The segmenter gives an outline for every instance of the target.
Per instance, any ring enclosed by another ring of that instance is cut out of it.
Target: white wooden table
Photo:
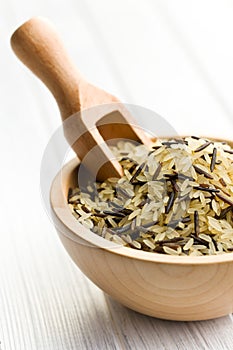
[[[60,123],[58,110],[52,98],[39,81],[17,61],[10,49],[9,38],[14,29],[25,20],[34,15],[41,15],[49,18],[54,22],[66,43],[67,48],[81,70],[91,81],[116,95],[125,102],[134,103],[153,109],[165,117],[180,134],[203,133],[214,136],[232,137],[233,97],[233,47],[232,43],[233,25],[233,3],[229,0],[216,1],[154,0],[135,1],[131,0],[108,1],[104,0],[63,1],[47,0],[34,1],[24,0],[9,0],[0,2],[0,89],[1,103],[0,107],[1,121],[0,134],[1,162],[0,215],[1,219],[0,238],[0,332],[1,350],[21,350],[119,349],[214,349],[233,349],[233,320],[231,315],[216,320],[180,323],[155,319],[138,314],[121,306],[106,295],[89,281],[72,262],[63,248],[45,211],[41,200],[39,184],[40,162],[47,142]]]

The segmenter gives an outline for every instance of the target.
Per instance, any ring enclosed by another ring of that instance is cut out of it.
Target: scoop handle
[[[62,119],[64,120],[71,115],[80,111],[81,107],[80,94],[81,89],[85,89],[85,85],[88,84],[78,71],[77,69],[69,57],[64,46],[52,24],[45,19],[35,17],[25,23],[15,31],[11,38],[11,44],[14,51],[18,57],[36,76],[42,80],[55,97],[61,113]]]
[[[63,123],[64,131],[67,140],[85,166],[89,169],[92,174],[96,175],[98,180],[104,180],[110,177],[122,177],[122,167],[115,159],[106,142],[121,138],[137,141],[140,141],[145,144],[150,143],[148,137],[134,126],[137,125],[126,109],[123,105],[116,107],[115,102],[119,102],[116,97],[92,85],[84,79],[73,64],[52,24],[45,19],[35,17],[31,19],[19,27],[14,33],[11,38],[12,49],[18,57],[36,76],[42,80],[54,96],[58,104],[63,121],[74,114],[75,118],[74,123]],[[96,119],[96,112],[90,112],[91,106],[104,105],[101,111],[102,115],[98,115],[99,120]],[[89,113],[80,113],[77,117],[77,112],[87,109]],[[76,142],[74,142],[72,134],[76,137]]]

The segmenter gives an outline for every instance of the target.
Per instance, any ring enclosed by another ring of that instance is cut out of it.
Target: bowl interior
[[[77,187],[79,160],[76,158],[67,163],[56,176],[51,186],[50,199],[51,207],[53,215],[53,220],[55,225],[60,232],[66,235],[73,240],[86,245],[90,245],[97,248],[108,250],[115,254],[122,255],[135,259],[160,262],[162,263],[189,264],[203,264],[222,263],[233,260],[233,253],[227,253],[219,255],[204,256],[198,257],[172,256],[151,252],[147,252],[125,247],[107,240],[97,235],[79,223],[73,215],[67,202],[69,188],[73,188]],[[216,138],[212,138],[211,140],[228,142],[233,148],[233,142]]]

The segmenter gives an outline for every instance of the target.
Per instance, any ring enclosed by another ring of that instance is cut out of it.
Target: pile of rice
[[[77,188],[69,189],[68,202],[73,214],[78,221],[93,232],[109,240],[135,249],[164,254],[186,256],[200,256],[233,252],[233,149],[227,144],[223,142],[216,142],[206,139],[193,136],[185,138],[157,140],[150,149],[143,145],[136,146],[129,142],[119,142],[116,147],[112,147],[112,151],[124,169],[124,176],[120,178],[110,178],[102,183],[89,184],[85,190]]]

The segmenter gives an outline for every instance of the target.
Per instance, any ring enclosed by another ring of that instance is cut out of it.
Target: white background
[[[40,164],[44,149],[49,139],[60,123],[58,108],[46,88],[17,60],[10,48],[10,36],[19,25],[31,17],[37,15],[48,17],[55,24],[63,39],[70,54],[81,71],[90,81],[117,96],[124,102],[133,103],[152,109],[167,119],[180,134],[198,134],[232,138],[233,94],[233,47],[232,43],[233,29],[233,3],[229,0],[214,1],[206,0],[146,0],[142,1],[124,0],[113,1],[101,0],[39,0],[0,0],[0,114],[1,118],[0,135],[1,158],[0,217],[0,336],[1,346],[3,350],[66,349],[207,349],[233,349],[233,324],[231,315],[213,321],[181,323],[163,321],[136,314],[113,301],[84,277],[65,252],[43,207],[40,196],[39,181]]]

